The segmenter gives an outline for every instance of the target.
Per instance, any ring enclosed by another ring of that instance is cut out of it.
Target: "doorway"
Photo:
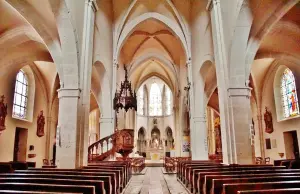
[[[290,131],[288,132],[284,132],[284,139],[286,155],[286,159],[292,159],[299,158],[299,148],[298,143],[297,132],[295,131]]]
[[[28,130],[23,128],[18,128],[17,126],[15,134],[14,151],[13,160],[14,162],[21,161],[26,161],[27,148],[27,144]]]

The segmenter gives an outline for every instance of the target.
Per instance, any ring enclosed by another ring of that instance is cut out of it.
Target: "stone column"
[[[56,156],[56,163],[59,168],[75,168],[79,166],[79,157],[78,153],[80,149],[79,141],[77,141],[77,137],[78,133],[77,131],[78,127],[77,116],[78,118],[78,101],[80,93],[79,89],[67,89],[63,88],[58,90],[59,106],[59,115],[57,131]]]
[[[110,117],[108,118],[101,117],[100,120],[100,139],[101,139],[110,135],[114,133],[114,122],[113,124],[114,119]]]
[[[95,17],[95,13],[98,9],[96,1],[92,0],[86,0],[85,5],[84,24],[83,33],[82,48],[81,52],[80,73],[80,83],[81,93],[79,110],[80,128],[80,133],[79,138],[80,144],[80,151],[79,153],[80,157],[79,166],[87,165],[88,155],[88,147],[89,125],[90,99],[91,80],[93,56],[92,57],[93,50]]]
[[[230,121],[228,111],[228,97],[227,93],[228,83],[228,67],[227,55],[224,37],[223,25],[222,14],[219,0],[210,0],[207,6],[207,10],[210,12],[211,18],[213,39],[215,59],[216,66],[217,80],[219,100],[220,119],[221,125],[222,144],[223,162],[226,163],[233,163],[232,152],[231,139],[232,135],[229,126],[230,126],[229,121]]]
[[[112,90],[111,95],[111,99],[113,99],[114,99],[117,87],[116,88],[117,80],[117,75],[118,67],[118,63],[117,59],[114,59],[113,63],[112,76],[112,84],[111,86]],[[116,116],[115,111],[114,109],[111,113],[111,117],[113,118],[113,129],[114,129],[118,126],[115,126],[117,114]],[[111,107],[113,107],[113,100],[112,101]]]
[[[259,133],[258,136],[259,134],[260,147],[261,157],[264,158],[265,158],[265,154],[264,139],[263,121],[263,117],[261,113],[261,111],[259,108],[258,113],[257,120],[258,126],[257,124]]]
[[[232,87],[228,89],[229,102],[229,106],[230,122],[229,120],[231,130],[233,135],[231,140],[233,149],[232,155],[233,163],[242,164],[248,164],[253,162],[252,152],[251,139],[251,111],[250,104],[251,88],[247,87],[242,87],[236,88]]]
[[[193,120],[193,127],[190,134],[191,142],[191,150],[192,160],[207,160],[208,158],[207,138],[206,121],[206,117],[204,116],[200,117],[194,117]]]
[[[221,120],[222,147],[223,157],[223,163],[233,163],[246,164],[252,163],[252,149],[250,139],[251,109],[250,108],[250,99],[251,89],[244,83],[236,83],[237,78],[235,76],[236,71],[229,74],[228,51],[225,44],[224,32],[221,7],[220,6],[220,0],[210,0],[207,8],[211,15],[215,59],[217,72],[217,76],[219,100],[219,104]]]

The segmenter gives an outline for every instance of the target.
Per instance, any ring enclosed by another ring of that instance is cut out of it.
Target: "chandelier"
[[[119,109],[123,109],[127,112],[130,109],[135,109],[133,110],[137,111],[137,100],[136,91],[132,92],[131,83],[132,82],[128,81],[128,73],[126,68],[124,64],[125,76],[125,80],[122,82],[121,83],[120,91],[118,93],[117,89],[115,95],[113,102],[114,102],[113,107],[114,109],[118,114],[119,110]]]

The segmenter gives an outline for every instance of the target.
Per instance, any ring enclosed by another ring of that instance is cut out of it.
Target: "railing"
[[[113,148],[113,142],[114,134],[111,135],[101,139],[94,143],[89,146],[88,151],[88,158],[89,162],[94,161],[99,161],[103,160],[109,156],[114,153]]]

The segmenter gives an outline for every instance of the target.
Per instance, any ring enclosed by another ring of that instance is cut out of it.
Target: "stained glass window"
[[[282,76],[281,84],[282,100],[284,111],[284,117],[287,118],[299,115],[299,108],[297,94],[296,86],[294,76],[291,70],[287,68],[284,72]]]
[[[162,98],[160,89],[157,83],[153,83],[151,86],[150,91],[149,110],[149,115],[152,116],[161,116],[162,114]]]
[[[14,97],[13,112],[13,116],[16,117],[24,119],[26,118],[27,109],[28,93],[28,80],[25,73],[21,70],[17,73],[15,87]]]
[[[138,95],[138,111],[137,111],[139,115],[144,115],[144,90],[142,86],[139,90]]]
[[[166,115],[171,115],[172,111],[171,91],[167,86],[165,89],[165,103],[166,107],[165,111]]]

